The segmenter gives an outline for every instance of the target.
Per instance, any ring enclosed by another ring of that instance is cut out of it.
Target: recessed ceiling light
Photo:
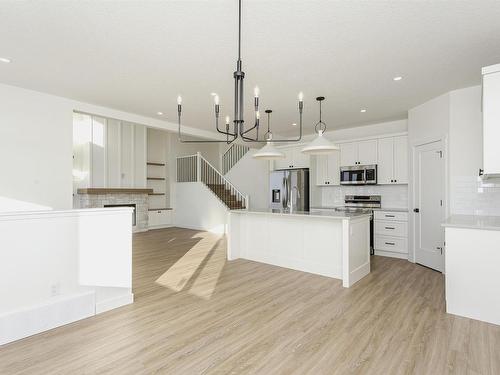
[[[365,113],[368,111],[365,109],[361,109],[360,111],[361,113]]]
[[[401,76],[397,76],[392,79],[395,81],[399,81],[403,79],[403,77]]]
[[[297,126],[297,123],[292,123],[292,126]]]
[[[6,58],[0,57],[0,62],[6,63],[10,63],[11,61],[10,59]]]
[[[163,112],[159,112],[161,111],[157,112],[157,115],[162,116],[163,114]]]

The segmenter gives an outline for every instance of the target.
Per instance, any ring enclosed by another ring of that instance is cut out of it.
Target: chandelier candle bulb
[[[230,121],[230,117],[228,116],[226,116],[225,121],[226,121],[226,125],[229,125]]]
[[[215,105],[217,105],[218,107],[219,103],[219,96],[217,95],[214,96],[214,101]]]
[[[177,98],[177,104],[180,105],[182,104],[182,97],[179,95]]]
[[[259,96],[260,91],[257,85],[254,89],[254,95],[257,99]]]

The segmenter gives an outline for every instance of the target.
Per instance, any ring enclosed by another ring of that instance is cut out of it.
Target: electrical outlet
[[[50,290],[51,288],[51,295],[52,297],[57,296],[60,294],[60,283],[58,282],[52,284]]]

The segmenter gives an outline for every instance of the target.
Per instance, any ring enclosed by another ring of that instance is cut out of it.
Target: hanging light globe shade
[[[335,151],[339,150],[339,147],[331,142],[324,136],[322,131],[319,131],[316,138],[307,145],[301,150],[303,154],[314,155],[321,155],[331,153]]]
[[[321,155],[331,153],[340,149],[338,146],[334,144],[325,137],[323,135],[326,130],[326,124],[322,120],[322,103],[325,99],[325,97],[321,96],[316,98],[319,104],[319,120],[315,126],[315,130],[318,136],[300,151],[303,153],[310,155]]]
[[[263,147],[253,155],[253,158],[264,160],[273,160],[283,158],[285,157],[285,154],[277,149],[276,149],[272,143],[268,141],[264,147]]]

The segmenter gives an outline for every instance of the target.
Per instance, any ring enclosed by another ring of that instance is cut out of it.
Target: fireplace
[[[133,232],[139,232],[148,230],[148,211],[149,207],[148,198],[148,194],[154,193],[152,189],[113,188],[81,188],[77,190],[79,198],[79,204],[78,208],[94,208],[117,207],[130,207],[134,209],[133,216]]]
[[[132,219],[132,224],[135,228],[136,224],[136,204],[106,204],[105,203],[104,208],[113,207],[113,208],[118,207],[131,207],[133,208]]]

